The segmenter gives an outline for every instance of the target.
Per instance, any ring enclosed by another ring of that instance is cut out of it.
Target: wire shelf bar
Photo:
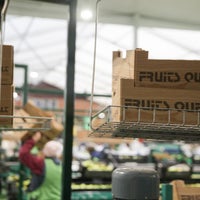
[[[200,110],[189,110],[158,108],[141,107],[123,106],[107,106],[102,110],[92,116],[90,124],[91,131],[88,137],[101,137],[114,138],[118,137],[123,138],[142,138],[146,139],[167,140],[176,140],[193,141],[195,142],[200,141]],[[115,113],[119,114],[118,120],[115,119]],[[176,116],[176,120],[174,120],[174,116]],[[146,115],[144,114],[148,114],[148,119]]]
[[[0,115],[0,121],[3,120],[10,120],[13,122],[11,123],[9,122],[8,124],[4,122],[5,123],[0,123],[0,132],[3,131],[28,131],[45,130],[49,130],[50,128],[50,123],[53,118],[49,117],[31,116],[22,116],[4,115]]]

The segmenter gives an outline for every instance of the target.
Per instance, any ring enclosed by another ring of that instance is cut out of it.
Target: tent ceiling
[[[98,38],[96,64],[95,93],[104,94],[111,94],[112,74],[112,51],[132,49],[138,47],[148,50],[153,57],[182,58],[186,58],[200,59],[200,48],[196,45],[200,43],[199,31],[200,25],[200,14],[199,10],[200,5],[200,1],[196,0],[105,0],[101,0],[99,4],[99,15]],[[66,53],[68,6],[63,4],[47,3],[43,1],[25,0],[11,0],[8,9],[5,26],[5,43],[13,44],[15,48],[15,62],[18,64],[27,64],[29,67],[29,72],[39,71],[39,80],[43,80],[63,88],[65,87]],[[75,88],[76,92],[90,92],[91,86],[94,45],[94,18],[89,22],[85,22],[80,19],[80,9],[88,6],[95,10],[96,0],[78,0],[77,17],[78,21],[77,30],[76,53],[76,67]],[[177,34],[172,30],[157,30],[156,27],[174,28],[182,30]],[[134,36],[135,31],[134,27],[142,27],[138,32],[138,38]],[[16,72],[15,79],[20,79]],[[28,78],[34,83],[35,79]],[[191,31],[193,35],[190,35]]]
[[[162,26],[164,25],[180,27],[195,29],[199,29],[200,23],[199,19],[200,15],[199,9],[200,3],[198,0],[137,0],[101,0],[99,7],[99,20],[105,23],[129,24],[131,25],[135,23],[135,17],[140,18],[139,23],[143,23],[146,25]],[[66,9],[67,5],[51,3],[45,3],[48,2],[37,0],[11,0],[9,8],[9,13],[20,15],[53,18],[58,18],[67,19],[67,14]],[[77,17],[79,17],[80,10],[85,7],[88,6],[95,9],[96,0],[78,0]]]

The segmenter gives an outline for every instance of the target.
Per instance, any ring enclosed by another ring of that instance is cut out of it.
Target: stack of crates
[[[35,145],[40,149],[42,149],[45,144],[49,141],[59,137],[64,129],[64,127],[62,123],[55,119],[55,115],[54,113],[49,111],[45,111],[36,106],[32,101],[28,101],[21,109],[15,110],[14,116],[13,128],[17,130],[6,131],[3,135],[3,139],[9,140],[22,141],[22,142],[30,138],[36,131],[40,131],[42,133],[42,137],[38,143]]]
[[[33,135],[35,131],[39,130],[42,134],[42,138],[40,140],[36,145],[39,149],[42,149],[45,144],[49,141],[54,139],[58,137],[62,134],[62,132],[64,129],[64,127],[62,123],[55,119],[55,115],[54,113],[49,111],[45,111],[36,106],[32,101],[28,101],[24,106],[22,110],[23,110],[23,112],[28,114],[31,117],[39,117],[40,119],[33,121],[33,119],[31,124],[30,122],[31,128],[34,130],[32,131],[28,131],[24,134],[20,136],[22,137],[20,138],[22,141],[27,139]],[[46,118],[52,119],[46,124],[44,121],[45,117]],[[41,130],[39,129],[43,128],[45,129]]]
[[[0,93],[0,127],[12,127],[13,125],[13,120],[12,115],[13,117],[13,89],[14,91],[13,82],[14,60],[14,50],[13,46],[9,45],[2,45],[4,46],[0,46],[1,50],[1,57],[0,62],[1,60],[1,66]],[[5,116],[7,117],[2,117]]]
[[[140,111],[140,121],[151,123],[153,110],[157,109],[156,114],[153,120],[158,123],[169,123],[169,110],[171,110],[170,117],[170,123],[176,124],[195,125],[199,123],[198,109],[200,111],[200,60],[172,60],[150,59],[148,57],[148,51],[140,49],[126,51],[126,57],[122,58],[122,52],[120,51],[113,52],[112,98],[112,105],[128,107],[125,110],[114,108],[112,114],[113,121],[119,122],[123,120],[128,121],[136,121],[138,118],[138,113],[133,111],[130,107],[147,108]],[[185,109],[184,116],[183,120],[183,112]]]

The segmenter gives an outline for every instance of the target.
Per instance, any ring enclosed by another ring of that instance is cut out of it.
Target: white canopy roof
[[[200,20],[200,14],[199,9],[200,5],[200,1],[196,0],[105,0],[101,0],[98,5],[99,11],[99,17],[97,37],[97,51],[96,60],[95,87],[94,92],[100,94],[111,94],[112,74],[112,52],[117,50],[126,51],[138,47],[148,51],[150,57],[155,58],[182,59],[200,59]],[[11,0],[9,5],[5,23],[4,43],[14,45],[15,51],[15,64],[27,64],[29,68],[29,75],[28,79],[30,83],[36,83],[42,80],[57,86],[61,88],[65,88],[66,69],[67,31],[68,6],[63,4],[45,3],[41,1],[21,0]],[[88,6],[95,10],[96,0],[79,0],[77,11],[77,30],[75,76],[75,92],[82,93],[86,92],[91,93],[92,75],[92,71],[94,56],[94,33],[95,27],[94,22],[94,18],[89,21],[85,21],[81,20],[80,15],[81,9]],[[21,73],[18,68],[15,73],[15,79],[16,85],[23,84],[23,79],[19,78]],[[38,72],[38,78],[33,78],[33,72]]]

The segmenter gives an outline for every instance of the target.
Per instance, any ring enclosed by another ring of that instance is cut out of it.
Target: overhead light
[[[14,92],[13,95],[14,100],[15,99],[19,96],[17,92]]]
[[[38,72],[30,72],[30,77],[33,78],[38,78],[39,74],[38,76]]]
[[[92,19],[93,15],[92,10],[88,9],[85,9],[81,11],[80,15],[83,20],[88,20]]]

